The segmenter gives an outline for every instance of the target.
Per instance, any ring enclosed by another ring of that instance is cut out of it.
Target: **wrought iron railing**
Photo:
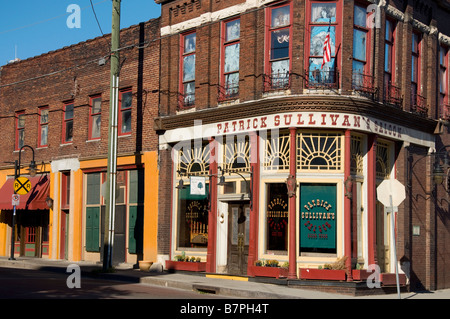
[[[358,73],[353,73],[352,76],[352,88],[353,90],[365,93],[372,94],[372,95],[376,93],[377,92],[377,88],[375,86],[374,77],[375,76],[366,74]]]
[[[305,85],[306,83],[306,88],[311,89],[338,89],[339,87],[338,78],[339,80],[339,73],[337,69],[331,70],[314,69],[314,70],[305,71],[306,80]]]
[[[450,120],[450,105],[446,104],[441,104],[440,111],[441,114],[440,115],[441,118],[446,120]]]
[[[217,95],[218,102],[223,102],[229,100],[236,99],[239,95],[239,83],[234,83],[233,81],[225,83],[225,86],[218,85],[218,90],[218,97]]]
[[[286,90],[290,88],[291,80],[291,75],[287,70],[286,72],[282,71],[283,72],[277,72],[270,75],[264,74],[263,77],[263,91],[266,92],[277,90]]]
[[[178,93],[178,108],[181,110],[192,108],[195,104],[195,93],[188,93],[186,94]]]
[[[426,103],[426,98],[423,96],[412,92],[411,97],[411,111],[420,115],[424,116],[428,116],[428,107]]]
[[[394,85],[390,82],[385,85],[384,90],[384,102],[391,105],[401,108],[402,107],[403,99],[401,92],[401,88]]]

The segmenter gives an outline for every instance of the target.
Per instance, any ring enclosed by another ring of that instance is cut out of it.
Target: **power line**
[[[103,37],[104,35],[104,34],[101,27],[96,14],[93,3],[92,4],[92,0],[90,0],[91,7],[95,18],[97,22],[97,24],[99,28],[102,35]]]

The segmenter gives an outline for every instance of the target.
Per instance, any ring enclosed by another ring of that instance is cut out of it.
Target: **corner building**
[[[167,1],[161,0],[161,27],[160,116],[155,120],[161,163],[159,210],[158,255],[168,268],[177,266],[172,262],[186,256],[199,258],[209,273],[260,276],[258,264],[276,261],[287,268],[287,278],[306,278],[302,269],[320,269],[339,260],[344,261],[345,281],[361,281],[356,270],[379,266],[381,284],[391,285],[397,262],[403,284],[415,288],[437,289],[450,286],[450,279],[444,271],[450,257],[445,242],[449,240],[448,217],[448,194],[443,184],[434,184],[431,174],[436,156],[429,156],[446,144],[448,108],[448,51],[450,31],[444,22],[450,13],[450,6],[444,1],[314,1],[310,0],[272,1],[255,0],[241,1]],[[395,211],[396,260],[390,213],[377,199],[377,188],[384,180],[397,179],[406,187],[406,198]]]

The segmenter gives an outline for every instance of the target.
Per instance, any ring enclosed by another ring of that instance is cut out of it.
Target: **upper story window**
[[[73,131],[74,109],[74,104],[73,102],[69,102],[64,105],[64,109],[62,133],[63,138],[62,141],[64,143],[69,143],[73,141]]]
[[[290,75],[292,51],[291,41],[292,29],[292,7],[291,3],[268,8],[268,13],[266,17],[266,34],[267,38],[266,42],[268,46],[266,50],[267,58],[264,86],[264,90],[266,91],[274,89],[287,89],[290,85]]]
[[[239,93],[239,73],[240,51],[240,19],[235,19],[230,21],[224,22],[222,32],[222,56],[223,56],[221,68],[221,87],[219,93],[219,101],[237,97]]]
[[[19,111],[21,112],[16,112],[16,128],[15,137],[16,135],[15,149],[18,150],[24,145],[25,145],[24,141],[25,137],[25,111]]]
[[[49,114],[49,108],[47,107],[43,107],[39,108],[39,123],[38,142],[38,146],[40,147],[44,147],[48,146],[48,134]]]
[[[128,90],[123,90],[119,92],[119,123],[118,121],[119,128],[118,135],[127,135],[131,134],[132,111],[132,93],[131,89],[126,89]]]
[[[441,45],[439,52],[439,101],[441,116],[444,117],[448,117],[448,109],[447,111],[448,105],[448,75],[447,71],[448,67],[448,48]]]
[[[396,23],[392,20],[386,18],[385,34],[384,45],[385,45],[384,68],[384,88],[383,92],[384,96],[384,101],[390,104],[394,105],[401,106],[403,100],[400,87],[394,86],[395,80],[395,55]]]
[[[337,52],[336,48],[340,46],[340,7],[340,1],[329,1],[325,2],[313,1],[309,1],[307,5],[307,23],[308,27],[305,44],[306,44],[306,65],[308,80],[308,88],[318,88],[316,87],[328,88],[337,87],[338,77],[337,73],[338,65]]]
[[[179,103],[181,108],[193,106],[195,103],[195,72],[196,50],[196,32],[181,35],[181,64],[180,71],[181,69],[180,92],[181,94]]]
[[[411,110],[415,112],[423,114],[427,113],[425,98],[420,95],[421,75],[421,34],[414,32],[412,34],[411,59]]]
[[[102,104],[101,96],[95,96],[90,98],[89,119],[89,126],[88,139],[91,140],[95,139],[99,139],[101,135],[101,102]]]
[[[374,92],[374,86],[372,73],[370,69],[370,47],[371,39],[370,24],[368,24],[368,18],[371,18],[372,12],[368,15],[366,7],[355,4],[354,9],[353,47],[352,79],[352,85],[355,90]]]

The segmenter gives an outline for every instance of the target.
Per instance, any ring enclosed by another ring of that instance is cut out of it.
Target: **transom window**
[[[265,145],[264,162],[264,169],[269,171],[274,170],[289,170],[290,143],[290,137],[288,133],[281,133],[281,134],[268,137]]]
[[[240,135],[238,136],[233,136],[232,141],[227,137],[224,147],[224,167],[225,171],[250,172],[250,147],[248,135]]]
[[[342,134],[336,133],[297,133],[297,169],[304,170],[319,170],[338,171],[342,169]]]
[[[178,153],[178,171],[181,175],[188,176],[196,175],[199,176],[206,176],[209,174],[210,156],[210,149],[209,144],[193,143],[193,145],[189,142],[185,143]]]
[[[391,172],[390,157],[390,145],[386,142],[378,140],[377,142],[376,149],[376,175],[377,179],[382,180],[391,178],[390,177]]]

